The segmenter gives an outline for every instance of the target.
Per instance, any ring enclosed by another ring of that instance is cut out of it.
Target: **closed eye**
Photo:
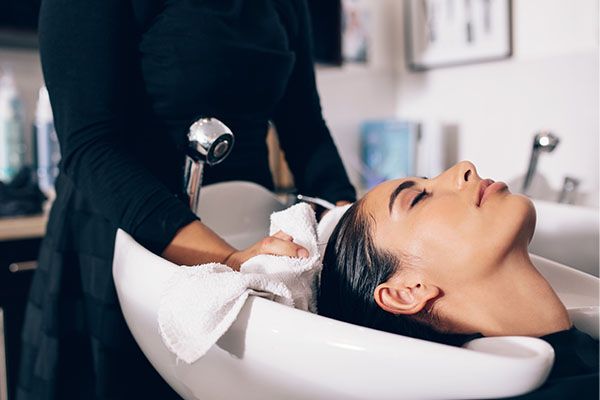
[[[414,207],[418,202],[424,198],[429,194],[426,190],[422,190],[412,201],[410,205],[410,208]]]

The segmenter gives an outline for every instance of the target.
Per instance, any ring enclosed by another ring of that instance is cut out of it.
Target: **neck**
[[[506,257],[491,278],[462,294],[457,301],[462,302],[462,306],[453,309],[467,310],[455,319],[465,332],[478,332],[486,336],[497,336],[514,335],[538,337],[570,328],[572,324],[564,306],[550,285],[537,270],[531,261],[526,249],[521,252],[516,252]]]

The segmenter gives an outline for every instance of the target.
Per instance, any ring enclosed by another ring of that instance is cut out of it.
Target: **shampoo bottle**
[[[18,94],[13,75],[8,69],[0,77],[0,180],[7,182],[11,180],[25,164],[25,153],[26,149],[24,133],[24,125],[23,104]]]

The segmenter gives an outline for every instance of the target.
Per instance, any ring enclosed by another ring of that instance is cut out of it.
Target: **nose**
[[[478,174],[475,165],[469,161],[461,161],[441,174],[438,178],[452,189],[456,189],[460,190],[467,186],[471,186],[472,183],[481,181],[481,178]]]

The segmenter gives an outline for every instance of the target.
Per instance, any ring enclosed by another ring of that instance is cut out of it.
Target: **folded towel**
[[[270,235],[280,230],[292,236],[295,242],[306,248],[309,253],[309,258],[301,258],[267,255],[260,255],[247,260],[237,272],[225,265],[216,263],[205,264],[193,267],[182,266],[173,267],[173,272],[164,290],[158,312],[158,321],[161,337],[166,346],[180,359],[187,363],[191,363],[202,357],[219,338],[224,334],[234,321],[249,295],[263,296],[283,304],[312,312],[316,311],[315,296],[316,280],[321,268],[321,257],[317,244],[317,226],[314,212],[308,204],[300,203],[282,211],[271,214]]]

